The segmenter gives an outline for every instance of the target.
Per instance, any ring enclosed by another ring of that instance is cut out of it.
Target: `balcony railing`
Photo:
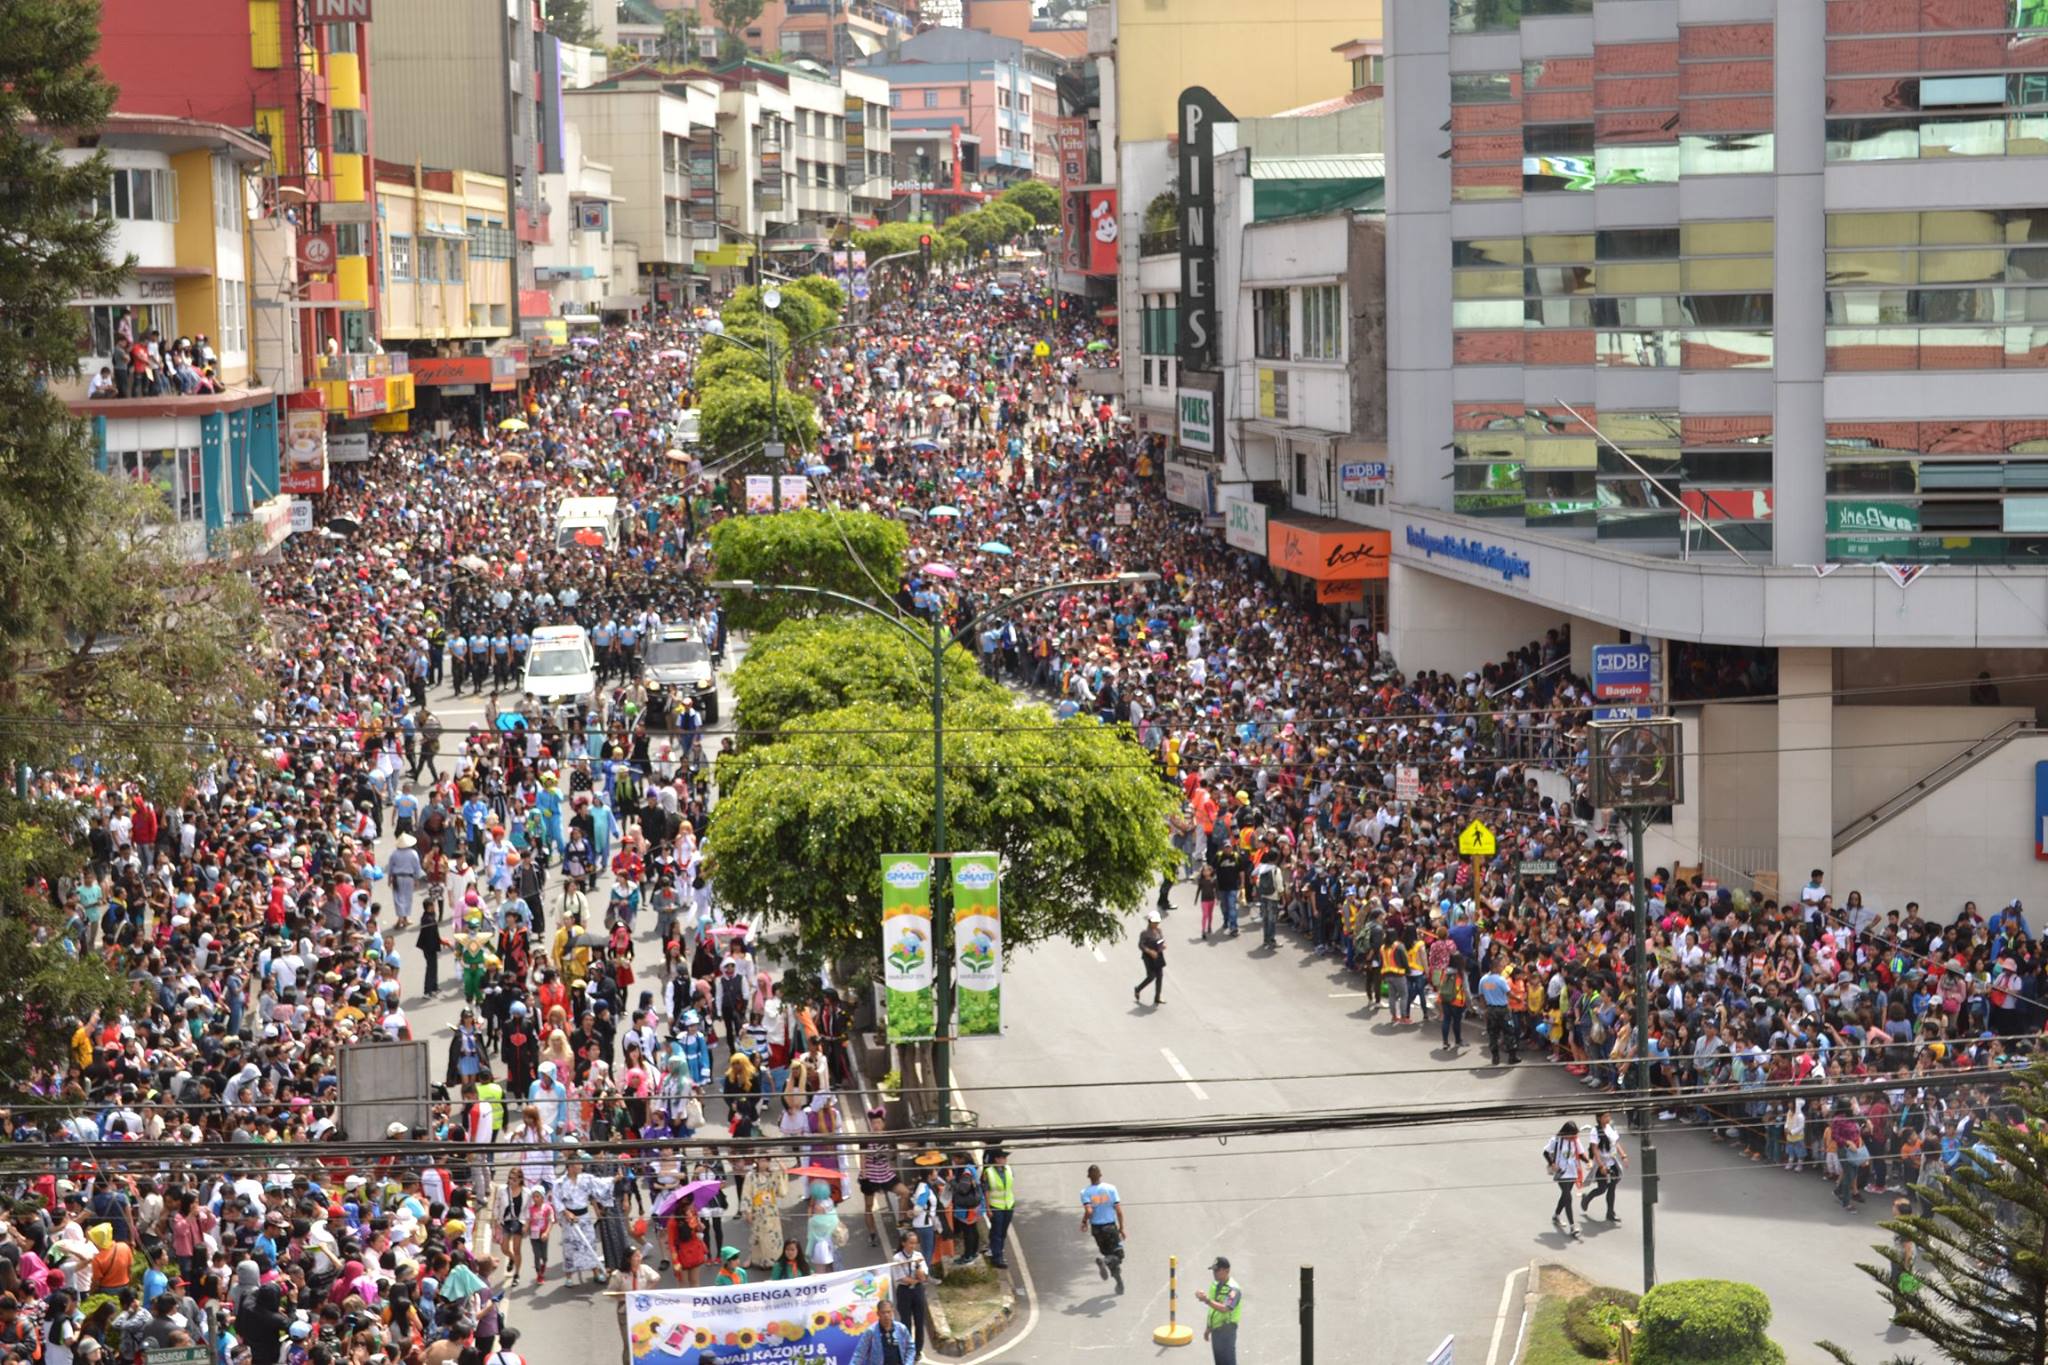
[[[317,377],[322,380],[358,380],[409,372],[409,359],[404,353],[365,354],[350,353],[320,358]]]
[[[1140,257],[1178,254],[1181,249],[1181,235],[1178,228],[1152,232],[1141,232],[1139,239]]]

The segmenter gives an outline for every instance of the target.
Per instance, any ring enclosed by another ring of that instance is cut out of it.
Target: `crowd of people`
[[[504,1295],[528,1274],[615,1284],[716,1283],[829,1268],[851,1236],[839,1209],[858,1192],[870,1243],[900,1219],[900,1309],[923,1349],[922,1285],[948,1258],[974,1258],[998,1183],[965,1155],[899,1170],[893,1148],[847,1121],[849,1003],[828,982],[775,971],[741,907],[723,904],[699,842],[715,810],[699,725],[660,708],[631,666],[632,645],[679,624],[720,646],[724,629],[705,583],[705,527],[733,509],[725,480],[671,456],[690,394],[691,328],[659,320],[589,339],[519,415],[440,443],[386,436],[371,464],[341,470],[320,511],[328,531],[295,537],[260,582],[275,624],[274,698],[165,804],[87,766],[37,776],[37,793],[73,808],[88,870],[48,890],[77,954],[105,956],[142,987],[134,1010],[71,1021],[68,1053],[37,1066],[5,1123],[11,1139],[190,1144],[192,1163],[47,1170],[23,1186],[0,1239],[0,1359],[133,1360],[145,1346],[199,1342],[227,1362],[516,1360]],[[1371,626],[1318,605],[1164,499],[1162,455],[1081,385],[1093,324],[1044,318],[1033,299],[968,285],[878,313],[806,364],[823,429],[815,497],[902,518],[912,535],[902,603],[961,623],[1017,588],[1142,570],[1158,579],[1044,597],[967,641],[990,672],[1072,714],[1127,724],[1183,799],[1173,829],[1184,872],[1160,887],[1158,912],[1193,911],[1216,952],[1255,921],[1270,964],[1283,937],[1350,970],[1391,1019],[1463,1056],[1467,1014],[1501,1065],[1540,1055],[1620,1100],[1633,1082],[1633,966],[1646,951],[1656,970],[1647,1050],[1666,1111],[1788,1167],[1826,1170],[1844,1204],[1952,1165],[1994,1100],[1989,1090],[1922,1091],[1915,1078],[2021,1054],[2043,1023],[2042,951],[2018,901],[1990,914],[1837,906],[1823,876],[1781,902],[1651,873],[1647,944],[1635,941],[1628,864],[1578,786],[1590,700],[1563,629],[1469,673],[1404,673],[1380,654]],[[338,1105],[339,1050],[358,1040],[444,1035],[407,1017],[461,993],[427,1121],[365,1134]],[[605,642],[606,680],[590,707],[538,707],[515,687],[517,652],[543,626],[574,621]],[[789,1158],[748,1163],[583,1152],[581,1143],[707,1133],[798,1138]],[[229,1165],[202,1156],[217,1141],[313,1144],[381,1138],[383,1150]],[[600,494],[621,500],[615,547],[552,534],[560,499]],[[1834,1102],[1748,1103],[1745,1088],[1857,1077],[1890,1083]],[[1499,852],[1476,869],[1454,840],[1474,817],[1497,832]],[[489,1160],[449,1159],[455,1142],[501,1147]],[[1570,1156],[1616,1178],[1626,1154]],[[442,689],[488,697],[472,719]]]

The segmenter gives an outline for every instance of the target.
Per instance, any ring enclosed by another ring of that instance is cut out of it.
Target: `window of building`
[[[204,519],[204,494],[201,452],[196,448],[108,452],[108,472],[133,482],[151,484],[162,493],[166,505],[181,522],[198,522]]]
[[[107,188],[95,202],[96,216],[133,221],[177,222],[177,177],[166,169],[116,168],[110,172]]]
[[[223,353],[243,353],[248,349],[247,326],[248,304],[247,284],[237,280],[222,280],[220,288],[219,350]]]
[[[445,280],[450,283],[464,283],[466,278],[465,243],[459,240],[449,240],[444,243],[445,251]]]
[[[1283,289],[1261,289],[1254,291],[1254,334],[1255,356],[1265,359],[1289,359],[1290,315],[1290,292]]]
[[[971,92],[968,86],[957,87],[957,103],[962,107],[971,106]]]
[[[224,156],[211,157],[212,193],[216,227],[225,231],[235,231],[239,228],[242,209],[240,177],[231,159]]]
[[[900,90],[892,90],[890,96],[890,103],[892,108],[901,108],[903,103],[903,98],[904,92]]]
[[[1342,288],[1338,285],[1305,287],[1302,291],[1303,318],[1302,343],[1298,359],[1334,361],[1344,358]]]
[[[131,310],[131,325],[134,338],[140,340],[152,329],[167,337],[176,337],[175,310],[171,303],[115,303],[86,305],[75,309],[81,318],[80,351],[81,356],[104,357],[112,356],[119,312],[125,307]]]
[[[389,259],[386,277],[394,282],[406,282],[412,280],[412,253],[413,239],[408,235],[389,235],[388,240]]]
[[[510,259],[513,253],[513,236],[502,223],[485,219],[472,218],[467,221],[469,232],[469,254],[472,259]]]
[[[935,89],[927,89],[923,92],[924,96],[924,107],[929,108],[937,108],[939,103],[939,90]]]
[[[336,237],[336,252],[338,256],[362,256],[367,254],[365,225],[360,224],[347,223],[334,225]]]
[[[362,110],[337,109],[331,112],[331,150],[339,154],[367,154],[367,121]]]
[[[1310,491],[1308,472],[1309,452],[1305,449],[1297,447],[1293,450],[1293,493],[1297,496],[1308,496]]]
[[[1352,87],[1356,89],[1368,86],[1378,86],[1383,84],[1383,57],[1378,55],[1371,55],[1354,59],[1351,64],[1352,78]]]
[[[440,240],[423,234],[416,241],[417,265],[417,280],[422,283],[437,283],[441,282],[440,265]]]

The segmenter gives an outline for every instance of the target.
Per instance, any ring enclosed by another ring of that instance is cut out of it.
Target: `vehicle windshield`
[[[696,640],[663,640],[652,642],[646,649],[645,662],[652,666],[675,665],[691,665],[708,662],[710,656],[704,645]]]
[[[602,526],[589,524],[565,525],[557,529],[557,546],[563,548],[573,545],[580,545],[592,548],[604,548],[608,542],[607,530]]]
[[[527,676],[537,678],[564,677],[588,671],[588,667],[582,651],[572,648],[555,648],[557,649],[535,651],[531,656],[527,666]]]

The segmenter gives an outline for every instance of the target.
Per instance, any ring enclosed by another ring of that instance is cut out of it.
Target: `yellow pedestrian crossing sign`
[[[1458,838],[1458,851],[1462,856],[1477,857],[1493,856],[1496,851],[1496,842],[1494,834],[1484,823],[1474,820],[1462,830]]]

